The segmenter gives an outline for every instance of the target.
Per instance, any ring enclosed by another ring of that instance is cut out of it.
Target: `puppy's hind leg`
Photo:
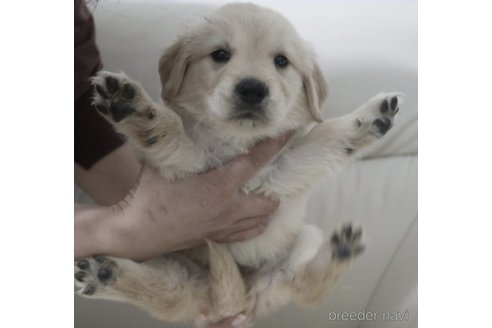
[[[127,259],[98,256],[85,259],[75,263],[75,284],[76,292],[81,296],[125,302],[130,303],[150,312],[154,316],[162,320],[180,322],[190,322],[207,310],[210,304],[208,285],[208,275],[206,271],[183,257],[173,255],[155,259],[142,263],[137,263]]]
[[[364,246],[361,241],[362,233],[360,229],[353,229],[351,225],[347,224],[339,231],[334,233],[329,241],[326,241],[320,248],[315,256],[303,267],[295,273],[295,277],[292,281],[292,296],[297,302],[305,304],[315,304],[321,302],[342,273],[346,271],[352,261],[356,259],[364,250]]]

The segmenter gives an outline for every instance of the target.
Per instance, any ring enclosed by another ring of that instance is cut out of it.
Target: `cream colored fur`
[[[303,303],[319,302],[345,269],[350,259],[338,259],[332,243],[315,227],[304,223],[309,188],[321,177],[334,174],[361,150],[383,135],[374,121],[385,118],[391,122],[396,110],[382,114],[381,104],[394,98],[401,99],[397,93],[379,94],[348,115],[323,122],[320,109],[327,95],[327,86],[310,47],[302,40],[289,22],[276,12],[250,4],[231,4],[221,8],[179,38],[162,56],[159,67],[164,105],[154,102],[137,82],[122,74],[100,72],[93,82],[103,86],[106,77],[110,76],[135,88],[137,94],[131,103],[135,110],[134,114],[118,122],[107,117],[117,130],[126,135],[150,165],[155,166],[163,176],[169,179],[178,179],[216,167],[247,151],[255,143],[267,137],[277,137],[290,130],[297,132],[280,154],[243,187],[244,191],[264,194],[281,199],[281,204],[264,233],[250,240],[223,245],[208,242],[208,247],[168,255],[143,263],[117,258],[105,258],[103,264],[89,258],[91,266],[84,281],[75,281],[82,295],[88,286],[94,286],[92,297],[129,302],[146,309],[163,320],[178,321],[192,321],[201,326],[241,312],[251,316],[267,313],[292,300]],[[235,104],[234,87],[242,78],[253,77],[266,83],[269,89],[268,102],[265,108],[265,121],[229,120]],[[232,58],[226,63],[216,63],[210,57],[211,52],[221,48],[229,50]],[[113,268],[113,277],[105,284],[99,283],[96,270],[104,265]],[[273,63],[273,57],[284,54],[289,59],[289,67],[279,69]],[[107,104],[108,100],[96,94],[95,104]]]

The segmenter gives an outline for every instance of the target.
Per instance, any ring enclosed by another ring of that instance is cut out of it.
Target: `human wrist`
[[[123,208],[114,205],[111,209],[113,212],[112,217],[116,217],[116,221],[112,224],[111,243],[106,244],[111,255],[132,259],[135,261],[143,261],[175,250],[175,245],[173,242],[173,236],[162,230],[162,225],[156,223],[162,220],[166,221],[164,216],[156,215],[152,209],[139,203],[131,202]]]
[[[119,239],[114,236],[119,229],[117,217],[114,212],[110,207],[102,206],[94,206],[75,204],[75,229],[74,233],[75,249],[75,259],[78,259],[100,254],[109,255],[113,255],[113,251],[119,247],[115,245]]]

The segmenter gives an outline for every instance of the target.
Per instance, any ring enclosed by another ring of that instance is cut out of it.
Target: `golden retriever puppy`
[[[333,174],[364,148],[384,135],[391,127],[402,96],[396,93],[379,94],[348,115],[323,122],[320,110],[327,95],[327,85],[312,51],[286,19],[278,13],[252,4],[229,4],[219,9],[177,39],[162,55],[159,66],[164,105],[154,102],[145,92],[139,83],[120,73],[101,72],[93,79],[96,86],[95,103],[101,114],[141,152],[146,161],[168,179],[178,179],[210,169],[246,152],[257,142],[267,137],[277,137],[288,131],[296,131],[294,136],[279,155],[244,186],[243,190],[281,199],[281,204],[264,233],[247,241],[219,245],[210,242],[204,247],[170,254],[142,263],[120,258],[102,257],[89,258],[76,263],[76,286],[80,295],[129,302],[148,310],[160,319],[172,321],[193,321],[201,326],[241,312],[250,317],[267,313],[290,301],[312,303],[320,301],[351,260],[362,252],[361,231],[346,225],[327,239],[317,227],[304,223],[309,188],[321,176]]]

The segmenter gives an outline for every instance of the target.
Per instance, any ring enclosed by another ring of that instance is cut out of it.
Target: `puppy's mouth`
[[[252,106],[240,104],[237,104],[232,111],[229,116],[229,121],[241,125],[255,126],[267,124],[269,120],[266,107],[265,105],[260,105],[260,104]]]
[[[265,111],[264,106],[251,106],[253,107],[247,106],[245,109],[244,106],[239,106],[239,108],[236,108],[232,114],[230,118],[230,119],[235,120],[246,120],[259,121],[263,121],[267,119],[267,116]]]

